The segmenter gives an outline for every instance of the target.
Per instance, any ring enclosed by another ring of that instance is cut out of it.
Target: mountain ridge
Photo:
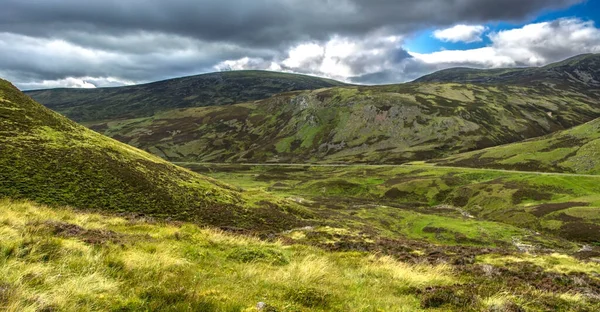
[[[528,67],[484,69],[461,67],[445,69],[419,78],[414,81],[418,83],[431,82],[479,83],[484,83],[491,84],[495,83],[518,84],[537,82],[538,83],[547,83],[555,79],[564,79],[566,72],[567,79],[576,82],[590,83],[595,87],[600,87],[600,54],[589,53],[571,57],[561,61],[538,67]],[[596,70],[581,75],[580,70],[589,70],[589,68],[596,68]]]
[[[138,85],[90,89],[64,88],[54,89],[32,90],[24,92],[42,104],[76,121],[81,122],[110,119],[147,117],[167,109],[204,106],[223,105],[262,99],[279,93],[297,90],[319,89],[326,87],[347,85],[341,82],[323,78],[305,75],[265,71],[249,70],[245,71],[229,71],[204,74],[170,79]]]
[[[141,148],[171,161],[186,162],[260,162],[395,163],[438,158],[456,153],[515,142],[569,128],[600,116],[600,104],[587,94],[576,91],[558,91],[550,87],[536,88],[509,86],[490,86],[449,84],[411,84],[370,87],[343,87],[281,94],[261,101],[219,107],[193,108],[167,111],[151,117],[87,124],[93,129],[124,142]]]
[[[148,116],[134,114],[133,118],[119,118],[84,123],[92,129],[131,145],[138,147],[171,161],[184,162],[258,162],[401,163],[418,160],[428,160],[479,149],[517,142],[573,127],[600,117],[600,54],[586,54],[538,68],[477,70],[467,69],[450,69],[427,76],[416,82],[395,85],[375,86],[342,86],[283,92],[270,97],[231,105],[211,106],[191,108],[184,103],[174,104],[176,108],[166,109]],[[82,109],[81,113],[86,115],[89,110]]]

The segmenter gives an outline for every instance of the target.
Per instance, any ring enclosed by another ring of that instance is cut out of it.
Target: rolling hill
[[[580,173],[578,174],[600,174],[600,118],[565,131],[560,131],[544,137],[532,139],[517,143],[461,154],[433,162],[442,165],[481,168],[491,168],[530,171]]]
[[[569,128],[600,116],[600,101],[588,91],[560,90],[550,86],[531,87],[506,85],[485,85],[442,83],[423,83],[367,87],[343,87],[287,93],[256,102],[227,106],[170,110],[151,117],[87,124],[94,130],[172,161],[183,162],[256,162],[401,163],[414,160],[432,159],[462,152],[515,142]]]
[[[600,68],[600,54],[584,54],[542,67],[526,68],[510,68],[485,70],[466,68],[453,68],[441,71],[419,78],[414,82],[425,83],[438,82],[473,83],[498,84],[537,85],[552,85],[564,88],[574,88],[579,89],[584,88],[600,88],[600,73],[597,68]]]
[[[141,85],[110,88],[86,89],[54,89],[29,91],[25,93],[49,108],[62,114],[73,120],[80,122],[114,119],[146,117],[151,116],[155,113],[176,108],[225,105],[267,98],[278,93],[297,90],[308,90],[345,85],[340,82],[311,76],[261,71],[229,71],[173,79]]]
[[[232,187],[168,163],[161,159],[96,133],[67,119],[35,102],[6,81],[0,79],[0,196],[14,198],[27,198],[44,204],[67,205],[82,209],[117,212],[192,221],[217,226],[232,226],[260,230],[285,228],[298,224],[298,217],[283,210],[293,210],[293,204],[277,201],[265,194],[259,193],[253,196],[243,193]]]

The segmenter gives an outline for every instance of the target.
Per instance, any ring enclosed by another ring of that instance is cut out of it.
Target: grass
[[[529,254],[525,254],[521,255],[504,256],[490,255],[482,256],[478,258],[480,262],[497,266],[504,266],[512,264],[510,263],[528,262],[542,267],[545,271],[561,273],[580,273],[591,274],[600,272],[600,264],[596,263],[581,263],[576,259],[567,255],[559,254],[533,255]]]
[[[512,299],[516,295],[504,286],[501,278],[493,284],[496,289],[504,289],[507,295],[480,293],[480,298],[466,300],[465,294],[453,288],[466,285],[476,277],[464,269],[447,264],[411,264],[399,261],[390,256],[361,252],[328,252],[321,249],[299,245],[287,245],[277,241],[265,242],[255,238],[228,234],[220,231],[183,223],[173,224],[87,213],[79,213],[63,208],[50,208],[29,202],[1,199],[0,204],[0,229],[3,239],[0,243],[0,307],[8,311],[35,311],[52,309],[61,311],[152,310],[183,311],[253,311],[258,302],[263,302],[274,311],[388,311],[403,307],[403,311],[418,311],[425,307],[437,307],[439,311],[475,309]],[[598,307],[597,302],[579,293],[541,292],[528,291],[519,294],[528,298],[533,295],[548,298],[565,307]],[[540,265],[549,272],[573,272],[594,273],[596,268],[565,256],[551,255]],[[508,257],[490,256],[479,261],[500,266]],[[544,308],[531,302],[536,311]]]
[[[449,266],[408,265],[389,258],[357,253],[329,253],[303,246],[286,246],[276,242],[266,243],[249,237],[235,236],[189,224],[172,225],[91,214],[82,214],[64,209],[52,209],[28,202],[1,200],[0,232],[4,235],[0,247],[0,274],[4,292],[0,306],[10,311],[53,309],[64,311],[97,310],[164,310],[239,311],[252,308],[260,301],[287,311],[330,310],[362,311],[376,308],[387,309],[403,305],[414,311],[418,308],[419,300],[415,295],[396,295],[399,288],[410,287],[421,288],[438,285],[448,285],[458,281]],[[56,226],[66,224],[92,230],[99,240],[90,245],[77,231],[57,234]],[[118,239],[102,241],[109,233]]]
[[[563,172],[569,173],[592,174],[600,174],[600,166],[597,155],[599,149],[600,131],[600,118],[590,122],[564,131],[560,131],[546,136],[525,141],[457,155],[434,162],[439,164],[457,166],[487,168],[513,169],[528,171]]]

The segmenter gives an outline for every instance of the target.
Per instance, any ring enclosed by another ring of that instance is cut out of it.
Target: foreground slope
[[[28,202],[0,200],[0,309],[10,311],[255,311],[259,305],[265,311],[397,311],[400,306],[404,311],[597,311],[600,307],[600,280],[597,275],[600,265],[559,254],[520,254],[489,248],[457,249],[459,262],[447,262],[442,257],[446,247],[422,244],[417,246],[390,244],[387,252],[398,252],[393,256],[351,250],[336,252],[299,245],[284,245],[280,242],[266,243],[253,238],[235,236],[189,224],[157,224],[139,220],[78,213],[65,209],[51,209]],[[412,261],[401,262],[395,258],[401,255],[412,255]]]
[[[123,87],[92,89],[55,89],[28,91],[27,94],[44,105],[78,122],[111,119],[146,117],[165,110],[176,108],[225,105],[267,98],[278,93],[296,90],[307,90],[344,85],[340,82],[316,77],[292,74],[258,71],[231,71],[179,78],[147,84]]]
[[[398,163],[414,160],[431,159],[456,153],[509,143],[543,135],[571,127],[600,116],[600,100],[590,91],[564,90],[548,86],[535,87],[504,85],[484,85],[441,83],[427,83],[369,87],[342,87],[309,91],[287,93],[256,102],[229,106],[171,110],[151,117],[89,124],[92,129],[172,161],[205,162],[295,162]]]
[[[490,168],[531,171],[576,173],[585,174],[600,174],[600,118],[583,125],[567,130],[554,133],[550,135],[517,143],[461,154],[433,162],[442,165],[481,168]]]
[[[98,134],[72,122],[35,102],[4,80],[0,80],[0,195],[15,198],[25,198],[48,204],[70,205],[79,208],[145,214],[154,216],[196,221],[209,224],[235,226],[260,229],[292,226],[296,218],[280,210],[277,204],[268,202],[268,196],[263,204],[253,203],[260,199],[251,198],[224,184],[170,164],[156,157]],[[274,222],[264,222],[265,218]]]

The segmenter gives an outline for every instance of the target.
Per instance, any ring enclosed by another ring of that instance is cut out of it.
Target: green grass
[[[287,311],[330,310],[362,311],[377,308],[386,310],[405,305],[411,310],[418,310],[419,300],[414,294],[397,295],[398,289],[409,287],[420,288],[437,285],[448,285],[458,281],[448,266],[407,265],[389,258],[357,253],[327,253],[317,249],[300,246],[286,246],[279,243],[265,243],[256,239],[228,235],[218,231],[199,228],[193,225],[152,224],[141,221],[89,214],[76,214],[69,210],[48,208],[24,202],[14,202],[3,200],[0,204],[0,231],[4,237],[0,245],[0,278],[7,295],[0,304],[11,312],[54,308],[63,311],[98,310],[164,310],[239,311],[252,308],[260,301]],[[92,232],[100,242],[92,244],[86,242],[88,233],[56,233],[56,224],[69,224]],[[115,242],[102,241],[109,233],[117,238]]]
[[[481,265],[454,266],[449,264],[405,263],[386,255],[363,252],[332,252],[305,246],[261,241],[255,238],[231,235],[220,231],[183,223],[173,224],[152,222],[137,218],[126,219],[114,216],[75,212],[65,208],[50,208],[29,202],[0,199],[0,233],[3,238],[0,242],[0,308],[9,311],[57,310],[62,311],[131,311],[150,310],[173,311],[254,311],[258,302],[263,302],[273,311],[391,311],[401,307],[405,311],[419,311],[425,308],[440,311],[484,310],[496,306],[521,305],[531,311],[542,311],[549,308],[580,309],[598,309],[598,301],[583,293],[566,291],[567,287],[556,284],[556,291],[540,291],[524,282],[506,284],[511,275],[500,274],[495,278],[483,281],[476,272]],[[593,273],[595,268],[569,257],[552,254],[540,262],[542,275],[560,273],[561,279],[572,280],[570,272]],[[479,260],[498,269],[520,256],[485,256]],[[474,281],[482,287],[464,291]],[[578,277],[590,283],[596,280],[586,275]]]

